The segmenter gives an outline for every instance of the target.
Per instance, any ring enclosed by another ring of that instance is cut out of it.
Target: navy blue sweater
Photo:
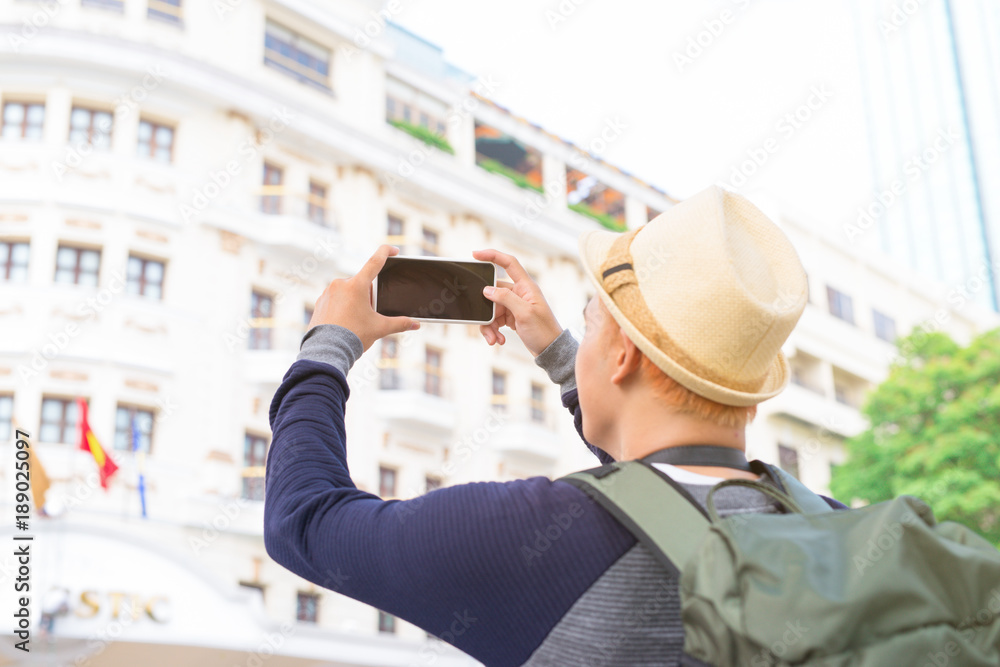
[[[541,476],[506,482],[477,482],[441,488],[409,500],[386,500],[356,488],[347,465],[344,417],[350,391],[345,374],[362,349],[356,336],[349,346],[335,351],[348,357],[346,365],[300,357],[290,366],[269,407],[272,440],[266,462],[264,537],[267,553],[279,564],[310,582],[381,609],[436,635],[489,666],[505,667],[522,664],[573,604],[601,574],[635,544],[636,538],[577,487]],[[582,416],[575,387],[562,394],[562,404],[570,411],[582,439]],[[603,464],[614,461],[607,453],[583,440]],[[827,499],[835,508],[845,506]]]

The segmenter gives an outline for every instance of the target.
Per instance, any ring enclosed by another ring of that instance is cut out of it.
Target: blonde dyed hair
[[[732,406],[719,403],[695,393],[678,383],[667,375],[644,354],[641,354],[640,373],[656,396],[678,413],[690,415],[696,418],[722,426],[741,429],[746,427],[756,416],[757,406]]]

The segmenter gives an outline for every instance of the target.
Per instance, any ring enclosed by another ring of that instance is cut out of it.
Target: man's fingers
[[[487,342],[491,344],[498,341],[499,327],[504,325],[505,319],[506,311],[503,305],[496,304],[496,314],[492,322],[488,324],[480,325],[480,329]]]
[[[490,261],[504,268],[508,276],[516,282],[524,280],[532,281],[530,277],[514,256],[504,253],[494,249],[473,250],[473,254],[476,259],[486,261]]]
[[[370,284],[374,281],[377,275],[384,265],[387,257],[398,254],[399,250],[394,246],[383,244],[378,247],[376,251],[368,261],[364,265],[357,275],[362,280]]]

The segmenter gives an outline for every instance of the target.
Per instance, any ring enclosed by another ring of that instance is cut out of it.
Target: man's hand
[[[533,356],[537,356],[562,333],[562,329],[542,294],[540,288],[530,277],[514,256],[491,249],[473,251],[474,257],[479,260],[490,261],[504,268],[508,275],[514,282],[500,281],[492,294],[485,294],[487,298],[496,303],[496,316],[492,323],[480,326],[480,331],[491,346],[498,341],[501,345],[506,341],[499,328],[505,325],[516,331],[527,349]]]
[[[366,352],[377,339],[388,335],[419,328],[419,321],[406,316],[389,317],[376,313],[372,305],[372,284],[388,256],[399,254],[398,248],[383,243],[356,275],[348,279],[337,279],[331,282],[317,300],[308,328],[323,324],[336,324],[349,329],[359,337]]]

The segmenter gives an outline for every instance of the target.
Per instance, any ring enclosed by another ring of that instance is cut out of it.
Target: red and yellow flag
[[[82,397],[77,397],[79,433],[79,449],[91,452],[98,467],[101,485],[106,491],[108,487],[107,481],[119,468],[100,444],[89,425],[87,414],[87,404]]]

